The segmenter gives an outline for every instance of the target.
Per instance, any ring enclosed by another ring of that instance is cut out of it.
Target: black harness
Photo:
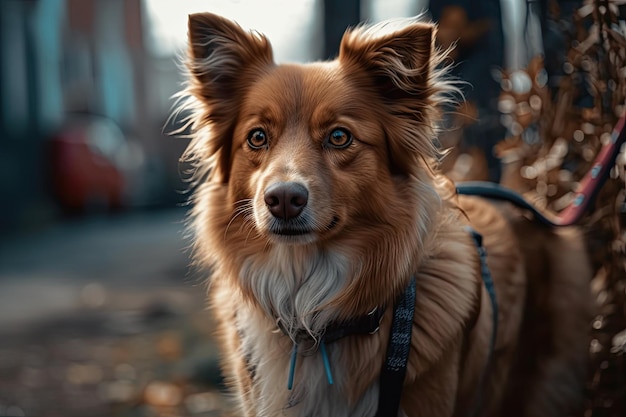
[[[389,417],[398,415],[403,385],[410,351],[416,294],[416,278],[412,276],[404,293],[394,306],[391,332],[388,343],[386,359],[381,371],[379,381],[379,402],[376,417]],[[332,324],[328,326],[318,342],[329,384],[334,384],[325,345],[346,336],[357,334],[372,334],[378,331],[380,322],[385,312],[385,308],[377,307],[368,314],[346,322]],[[486,262],[486,252],[482,244],[482,236],[473,230],[468,229],[477,247],[480,259],[482,279],[490,298],[492,309],[493,327],[488,360],[492,356],[497,332],[498,314],[498,308],[493,281]],[[288,389],[292,389],[297,359],[299,345],[315,343],[307,332],[299,332],[292,336],[294,342],[291,356],[288,383]],[[488,366],[483,370],[475,404],[476,410],[480,405],[480,397]],[[285,335],[290,335],[279,320],[278,326]]]
[[[379,383],[380,385],[378,410],[375,417],[386,417],[397,416],[399,411],[402,390],[410,348],[412,325],[416,293],[415,277],[412,277],[403,297],[395,306],[391,333],[388,346],[386,361],[381,371]],[[498,325],[498,307],[493,280],[486,261],[487,254],[482,242],[482,236],[472,229],[468,229],[477,247],[481,265],[481,277],[489,296],[492,309],[492,336],[490,340],[490,346],[487,365],[483,370],[474,403],[475,412],[480,407],[482,391],[495,345]]]
[[[582,179],[571,204],[558,215],[541,212],[516,192],[498,184],[483,182],[473,182],[457,184],[457,193],[507,201],[517,206],[530,211],[539,222],[552,227],[573,225],[580,220],[595,198],[608,177],[622,146],[626,141],[626,115],[622,115],[613,130],[611,136],[611,141],[603,146],[596,159],[592,168]],[[391,334],[386,362],[381,372],[379,405],[376,417],[389,417],[398,415],[400,399],[410,344],[411,322],[406,320],[409,309],[412,317],[415,294],[415,281],[413,277],[404,295],[395,308]],[[481,265],[481,276],[491,302],[493,326],[487,365],[483,370],[478,386],[473,408],[468,415],[475,415],[481,406],[481,398],[495,345],[498,327],[498,308],[494,285],[486,260],[487,255],[482,243],[482,236],[470,228],[469,231],[478,249]],[[398,346],[399,339],[403,341],[402,346]]]

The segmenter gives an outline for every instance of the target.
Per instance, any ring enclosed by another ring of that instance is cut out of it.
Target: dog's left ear
[[[364,88],[373,89],[383,102],[386,113],[392,117],[386,127],[393,169],[402,173],[409,173],[414,169],[418,153],[429,158],[434,152],[432,141],[434,134],[433,124],[438,116],[436,111],[438,96],[443,85],[438,79],[440,74],[435,67],[442,62],[442,55],[434,50],[435,25],[414,20],[403,20],[387,22],[369,27],[359,27],[345,33],[340,47],[339,62],[352,77],[358,77]]]
[[[433,48],[434,30],[433,25],[419,22],[412,22],[405,24],[391,21],[369,27],[360,27],[346,33],[342,40],[340,48],[340,61],[353,63],[378,78],[380,88],[393,98],[394,95],[419,95],[427,86],[430,74],[431,64],[430,60]]]

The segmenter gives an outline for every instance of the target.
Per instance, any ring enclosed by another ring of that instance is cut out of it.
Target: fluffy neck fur
[[[242,265],[239,274],[239,278],[242,284],[250,289],[253,300],[267,316],[280,321],[284,329],[295,339],[295,331],[304,330],[317,340],[327,325],[337,314],[331,309],[324,310],[323,306],[328,304],[346,285],[350,262],[344,255],[321,248],[313,248],[281,245],[270,248],[264,257],[247,259]]]
[[[438,212],[442,204],[434,185],[413,178],[409,184],[398,184],[401,196],[415,202],[397,208],[392,214],[396,221],[385,219],[366,219],[347,228],[340,238],[327,242],[318,242],[308,245],[273,245],[256,236],[249,215],[236,216],[228,205],[223,204],[224,199],[228,199],[226,187],[216,184],[207,184],[199,190],[195,207],[203,208],[192,213],[197,235],[196,246],[198,250],[195,258],[212,267],[215,279],[230,279],[234,288],[240,288],[244,299],[261,310],[268,319],[281,321],[284,327],[293,333],[305,330],[317,339],[330,322],[351,319],[367,313],[377,306],[390,305],[402,293],[411,274],[416,272],[421,261],[429,253],[429,241],[436,229]]]

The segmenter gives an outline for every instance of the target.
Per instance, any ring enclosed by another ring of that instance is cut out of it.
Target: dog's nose
[[[294,182],[281,182],[270,185],[265,191],[264,199],[267,206],[274,217],[286,220],[296,217],[301,213],[308,202],[308,190],[302,184]]]

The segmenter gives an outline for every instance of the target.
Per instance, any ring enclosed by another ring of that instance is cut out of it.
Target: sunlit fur
[[[336,60],[302,65],[275,65],[270,44],[263,35],[245,31],[232,22],[208,13],[189,16],[189,82],[178,111],[194,134],[185,156],[195,167],[192,219],[195,260],[212,271],[209,287],[211,306],[218,322],[224,372],[243,416],[374,416],[378,402],[378,380],[390,334],[392,307],[413,274],[417,283],[411,350],[402,398],[401,416],[463,416],[476,409],[479,415],[563,415],[577,404],[582,387],[588,314],[587,285],[590,270],[576,230],[554,231],[534,224],[509,206],[499,209],[484,200],[455,196],[454,186],[437,172],[438,151],[432,143],[437,133],[438,108],[456,89],[444,76],[444,53],[433,48],[434,26],[411,18],[347,31]],[[294,235],[274,233],[282,221],[271,214],[264,199],[266,188],[277,182],[297,182],[308,190],[308,201],[301,214],[289,224],[308,232]],[[378,333],[348,336],[327,346],[335,384],[328,385],[318,344],[327,324],[363,316],[375,307],[386,308]],[[500,324],[492,366],[483,387],[479,382],[485,368],[491,329],[491,307],[481,280],[477,249],[466,229],[470,225],[483,234],[500,304]],[[290,353],[297,334],[308,333],[312,340],[298,356],[293,390],[287,390]],[[354,139],[345,149],[330,146],[326,139],[336,127],[348,130]],[[262,128],[268,137],[268,145],[254,150],[247,142],[248,134]],[[541,327],[541,341],[533,334]],[[474,399],[483,398],[479,409]]]

